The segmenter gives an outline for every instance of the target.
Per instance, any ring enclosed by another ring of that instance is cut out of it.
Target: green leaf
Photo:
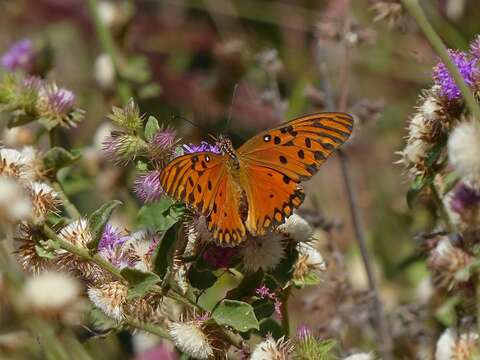
[[[94,253],[97,251],[98,245],[101,239],[105,226],[111,215],[114,209],[118,206],[122,204],[122,202],[117,200],[113,200],[106,203],[94,212],[93,212],[89,218],[89,224],[92,236],[92,240],[87,243],[87,248]]]
[[[224,325],[229,326],[240,332],[245,332],[251,329],[259,330],[259,324],[257,319],[255,316],[253,308],[250,304],[240,301],[224,299],[217,305],[212,314],[213,319],[220,325]]]
[[[440,157],[444,148],[445,144],[441,143],[442,144],[437,144],[427,151],[426,158],[426,164],[428,167],[432,167],[437,161]]]
[[[271,274],[278,284],[277,285],[283,286],[289,281],[290,281],[293,275],[293,268],[297,260],[298,256],[298,252],[295,247],[296,246],[292,244],[287,247],[285,254],[285,257],[281,260],[280,264],[273,270]]]
[[[259,325],[259,331],[262,336],[266,338],[267,334],[271,334],[272,335],[274,339],[278,339],[284,336],[283,330],[282,329],[278,322],[271,318],[267,318],[263,320],[262,320]]]
[[[129,299],[133,299],[138,297],[142,297],[151,290],[152,287],[157,284],[160,280],[159,276],[151,272],[144,272],[137,269],[129,268],[125,268],[121,270],[121,274],[128,282],[130,286],[127,298]]]
[[[145,128],[145,136],[148,141],[151,141],[160,128],[158,121],[155,117],[151,116],[150,116],[147,121]]]
[[[308,286],[317,285],[320,281],[320,276],[319,278],[316,274],[310,273],[309,273],[303,277],[303,279],[294,280],[293,282],[296,287],[302,288],[306,286]]]
[[[458,175],[454,172],[450,172],[443,180],[444,180],[444,184],[443,195],[447,194],[447,193],[453,189],[460,179]]]
[[[263,270],[260,270],[254,273],[250,273],[244,276],[239,285],[235,288],[226,293],[226,298],[231,299],[238,299],[244,297],[253,295],[256,288],[260,286],[264,276]]]
[[[55,259],[55,250],[53,249],[44,247],[38,244],[36,244],[35,247],[35,251],[38,256],[45,259],[51,260]]]
[[[74,154],[62,148],[58,147],[53,147],[45,153],[43,159],[44,167],[48,170],[52,170],[57,171],[60,169],[71,165],[80,158],[80,154]]]
[[[209,288],[213,286],[217,280],[217,277],[210,271],[201,271],[197,269],[195,265],[190,267],[187,275],[189,283],[195,288],[200,290],[204,290]]]
[[[252,307],[254,308],[255,315],[257,319],[261,319],[269,317],[274,313],[275,309],[275,308],[274,304],[270,301],[266,299],[257,299],[252,303]]]
[[[413,208],[413,203],[418,196],[424,188],[424,187],[428,185],[433,181],[433,177],[426,177],[422,175],[417,175],[414,180],[409,190],[408,190],[406,199],[408,204],[409,208]]]
[[[168,268],[172,266],[173,258],[174,245],[176,240],[179,227],[177,224],[168,230],[164,235],[160,244],[153,252],[152,261],[154,272],[160,276],[163,280]]]
[[[146,227],[151,228],[157,231],[164,231],[169,229],[173,225],[178,222],[183,215],[185,208],[183,204],[176,203],[168,197],[163,197],[158,201],[145,205],[139,210],[138,217],[138,225],[141,227]]]
[[[18,110],[13,112],[9,118],[7,123],[7,127],[10,129],[16,127],[25,125],[35,120],[36,118],[32,114],[26,113],[22,110]]]

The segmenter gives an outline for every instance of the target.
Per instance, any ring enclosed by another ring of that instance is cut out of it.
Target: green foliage
[[[183,204],[175,203],[171,198],[165,196],[158,201],[145,205],[138,211],[138,225],[143,228],[150,228],[159,231],[163,231],[167,230],[176,223],[178,222],[183,215],[185,209]]]
[[[111,120],[118,126],[132,132],[134,132],[142,126],[143,120],[140,114],[140,111],[137,104],[135,103],[133,99],[130,99],[124,108],[112,107],[112,113],[107,117]]]
[[[147,141],[151,141],[155,135],[160,129],[160,127],[157,119],[153,116],[149,116],[149,117],[145,126],[145,137]]]
[[[264,273],[261,269],[254,273],[249,273],[245,275],[238,286],[227,293],[226,298],[231,299],[239,299],[243,297],[254,295],[255,289],[260,286],[264,277]]]
[[[293,357],[294,360],[333,360],[339,358],[333,353],[337,345],[334,340],[319,340],[312,336],[308,336],[307,338],[296,342]]]
[[[80,154],[70,152],[60,147],[53,147],[46,152],[43,158],[43,163],[46,170],[49,171],[56,172],[61,169],[71,165],[74,163],[80,158]]]
[[[259,330],[259,324],[257,319],[255,316],[253,307],[249,304],[241,301],[224,299],[215,308],[212,313],[212,318],[220,325],[224,325],[229,326],[240,332],[245,332],[251,329]]]
[[[416,199],[420,194],[424,188],[432,183],[433,179],[433,177],[427,177],[421,174],[416,176],[407,193],[406,198],[407,203],[410,209],[411,208],[413,207],[413,204]]]
[[[128,291],[127,299],[133,299],[138,297],[142,297],[150,291],[151,291],[152,287],[157,284],[160,280],[159,276],[151,272],[144,272],[140,270],[131,268],[125,268],[121,270],[121,274],[128,282],[130,287]]]
[[[154,272],[159,275],[163,279],[167,272],[168,268],[171,268],[173,261],[174,246],[177,238],[177,234],[179,230],[179,226],[175,225],[168,229],[164,235],[161,242],[156,248],[153,253],[152,260]]]
[[[198,270],[194,263],[190,268],[187,275],[190,285],[200,290],[204,290],[209,288],[213,286],[217,280],[217,276],[214,275],[213,272],[207,270],[207,271]]]
[[[279,323],[275,320],[271,318],[265,318],[260,322],[259,327],[259,333],[262,337],[266,337],[269,333],[270,334],[272,335],[274,339],[279,339],[283,336],[285,335]]]
[[[275,308],[273,303],[270,301],[266,299],[257,299],[251,304],[254,309],[255,315],[258,319],[262,319],[270,317],[274,312]]]
[[[92,240],[87,244],[87,248],[93,253],[97,252],[98,245],[101,239],[105,226],[110,218],[115,208],[122,204],[122,202],[117,200],[112,200],[102,205],[99,209],[98,209],[90,215],[89,220],[88,220],[92,236]]]

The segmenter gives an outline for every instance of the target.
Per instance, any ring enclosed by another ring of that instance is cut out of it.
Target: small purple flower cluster
[[[479,76],[478,62],[480,58],[480,35],[471,43],[469,52],[457,51],[449,50],[450,56],[468,86],[474,88]],[[439,86],[440,90],[440,95],[449,101],[455,101],[461,99],[461,93],[453,78],[444,63],[440,62],[434,67],[433,76],[435,84]]]
[[[156,170],[143,174],[137,178],[135,182],[134,191],[141,200],[146,203],[155,201],[159,200],[164,193],[159,180],[160,172],[161,171]]]
[[[474,208],[480,204],[480,193],[474,189],[462,182],[455,187],[454,194],[451,200],[450,205],[451,209],[457,213],[461,214],[470,209]]]
[[[274,306],[275,312],[280,319],[284,318],[283,317],[282,310],[281,312],[282,303],[275,293],[270,290],[265,284],[263,284],[255,290],[255,293],[261,298],[270,300],[274,302]]]
[[[116,267],[120,269],[132,265],[128,260],[128,258],[124,252],[122,252],[122,245],[129,239],[128,236],[124,236],[120,230],[114,227],[110,224],[107,224],[103,232],[98,248],[99,253]]]
[[[37,54],[32,42],[30,39],[22,39],[11,46],[4,54],[1,59],[2,66],[7,70],[10,71],[22,70],[28,73],[32,68]]]
[[[213,145],[205,141],[202,141],[199,145],[191,144],[184,144],[183,147],[184,151],[186,154],[199,152],[210,152],[218,154],[222,154],[218,146],[217,145]]]

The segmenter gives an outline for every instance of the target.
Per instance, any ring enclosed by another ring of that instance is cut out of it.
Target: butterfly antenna
[[[185,121],[198,128],[207,133],[210,133],[211,131],[211,129],[208,129],[188,119],[178,115],[174,115],[172,118],[172,120],[176,120],[176,119]]]
[[[233,90],[231,103],[229,109],[226,125],[225,134],[229,134],[228,133],[230,126],[232,114],[233,104],[234,106],[235,97],[238,87],[238,83],[236,83]]]

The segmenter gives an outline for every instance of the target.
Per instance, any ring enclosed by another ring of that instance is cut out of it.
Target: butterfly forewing
[[[261,233],[275,223],[281,223],[291,214],[292,208],[296,208],[303,202],[303,193],[298,192],[298,183],[308,179],[316,173],[321,165],[333,151],[347,140],[351,133],[353,125],[353,119],[350,115],[342,113],[319,113],[298,118],[273,129],[264,132],[250,139],[238,149],[238,156],[243,165],[246,192],[249,209],[247,228],[254,233]],[[270,182],[268,186],[275,190],[273,199],[269,193],[257,190],[264,188],[266,180]],[[269,179],[263,175],[269,171],[273,174]]]

